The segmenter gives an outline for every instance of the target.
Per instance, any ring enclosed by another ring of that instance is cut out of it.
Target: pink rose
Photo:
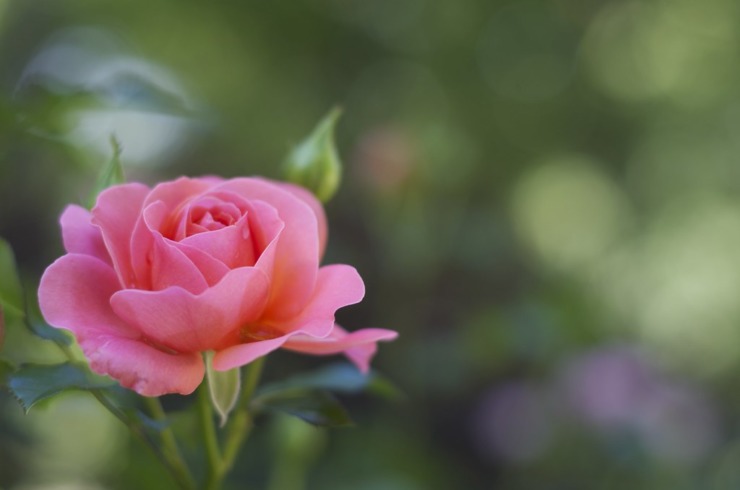
[[[335,310],[362,300],[365,285],[355,269],[347,265],[318,266],[326,245],[327,227],[322,205],[306,190],[292,185],[256,178],[182,178],[150,188],[135,182],[103,190],[91,212],[74,205],[67,207],[60,219],[66,252],[44,272],[38,293],[42,314],[51,325],[72,331],[95,372],[108,375],[144,396],[157,396],[167,393],[191,394],[204,377],[203,351],[214,351],[214,369],[227,370],[244,365],[279,348],[313,354],[343,353],[365,372],[380,340],[392,340],[398,334],[385,329],[366,329],[348,333],[334,323]]]

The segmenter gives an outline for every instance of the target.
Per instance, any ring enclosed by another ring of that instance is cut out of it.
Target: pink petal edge
[[[257,178],[236,178],[224,182],[213,188],[213,192],[226,191],[235,191],[249,200],[261,200],[277,209],[285,226],[280,234],[275,253],[274,268],[270,275],[272,281],[271,295],[267,308],[267,315],[276,319],[285,320],[295,317],[305,307],[314,291],[319,263],[319,243],[317,218],[311,207],[293,193],[270,181]]]
[[[105,246],[100,228],[92,224],[91,219],[92,217],[89,211],[77,205],[69,205],[62,214],[59,221],[62,229],[62,237],[65,250],[69,253],[76,253],[93,256],[101,260],[109,265],[112,265],[111,258]]]
[[[370,361],[375,352],[376,342],[393,340],[398,336],[397,332],[383,329],[364,329],[350,333],[336,325],[330,336],[323,338],[317,338],[300,331],[293,332],[277,338],[237,345],[217,352],[213,360],[213,367],[219,371],[224,371],[248,364],[259,358],[281,347],[291,350],[308,354],[319,355],[326,355],[344,352],[357,367],[363,372],[367,372]]]
[[[197,296],[177,286],[158,291],[122,290],[112,295],[110,302],[116,314],[149,338],[163,345],[180,352],[189,352],[211,350],[242,325],[255,321],[264,309],[268,294],[268,280],[260,270],[253,268],[240,268],[231,271],[217,284]]]
[[[79,343],[90,362],[90,366],[93,371],[103,375],[107,375],[119,381],[122,386],[131,389],[144,396],[153,397],[171,393],[177,393],[185,395],[192,393],[202,381],[205,369],[201,353],[181,354],[174,355],[159,350],[141,341],[109,336],[99,336]]]
[[[48,267],[42,276],[38,292],[40,309],[45,319],[53,326],[70,330],[78,336],[84,338],[102,333],[133,338],[139,336],[114,313],[110,305],[110,297],[121,288],[115,272],[111,266],[92,256],[79,254],[68,254],[58,259]]]

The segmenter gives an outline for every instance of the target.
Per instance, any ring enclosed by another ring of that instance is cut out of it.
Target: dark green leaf
[[[28,324],[29,327],[34,334],[46,340],[50,340],[59,344],[68,345],[72,345],[72,340],[69,334],[62,330],[53,327],[42,321],[33,319],[29,319]]]
[[[319,389],[340,393],[356,393],[367,391],[388,398],[395,399],[403,397],[400,392],[392,383],[374,373],[363,374],[354,366],[348,363],[336,363],[311,372],[295,376],[280,382],[267,384],[260,388],[258,395],[296,390]]]
[[[6,241],[0,238],[0,301],[6,314],[22,316],[24,310],[23,291],[17,270],[14,255],[11,247]]]
[[[0,358],[0,387],[6,387],[8,382],[9,375],[15,371],[15,366],[9,361]]]
[[[122,151],[120,144],[114,135],[111,135],[110,142],[112,148],[113,154],[110,160],[103,168],[99,175],[94,188],[88,202],[88,207],[92,208],[97,200],[97,196],[105,189],[114,185],[121,184],[125,182],[122,166],[120,160],[120,155]]]
[[[22,365],[13,373],[8,376],[8,388],[17,399],[27,413],[33,405],[40,401],[51,397],[62,392],[70,390],[90,390],[107,388],[116,385],[112,380],[91,373],[85,365],[67,362],[55,365],[46,365],[30,364]]]
[[[252,403],[252,409],[285,413],[299,418],[313,425],[328,427],[344,427],[354,425],[346,410],[338,400],[326,392],[314,390],[296,390],[294,391],[268,394],[255,398]]]
[[[220,418],[220,427],[224,426],[230,413],[234,407],[237,401],[241,387],[241,372],[239,368],[231,369],[227,371],[217,371],[213,369],[212,364],[213,352],[208,351],[205,355],[206,367],[206,374],[211,402],[213,406]]]
[[[26,323],[31,332],[39,337],[59,344],[68,346],[72,344],[72,337],[65,331],[51,326],[41,319],[42,317],[35,292],[30,292],[26,295],[27,299]]]

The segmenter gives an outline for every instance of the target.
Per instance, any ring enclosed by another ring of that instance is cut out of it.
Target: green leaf
[[[89,390],[102,389],[115,386],[114,382],[109,379],[91,373],[84,364],[67,362],[62,364],[52,365],[26,364],[22,365],[14,372],[8,375],[8,387],[13,395],[17,398],[26,413],[30,410],[33,405],[60,393],[71,390]]]
[[[114,135],[110,135],[110,143],[112,148],[113,154],[111,158],[101,171],[91,194],[88,200],[88,207],[91,208],[95,205],[98,195],[105,189],[114,185],[120,184],[125,182],[122,166],[120,160],[120,156],[122,152],[122,147]]]
[[[9,375],[15,371],[15,366],[9,361],[0,358],[0,387],[7,387]]]
[[[284,163],[286,180],[300,185],[312,191],[321,202],[328,202],[337,190],[341,179],[342,168],[334,140],[334,132],[336,124],[341,112],[340,108],[335,108],[322,119],[309,136],[293,149],[289,154]]]
[[[50,340],[58,344],[70,346],[72,343],[72,337],[63,330],[55,328],[40,320],[29,318],[27,323],[31,331],[36,335],[46,340]]]
[[[227,371],[215,371],[212,366],[213,352],[209,351],[205,353],[206,375],[212,405],[220,417],[220,427],[224,426],[228,419],[229,414],[233,409],[238,399],[241,387],[241,372],[239,368],[235,368]]]
[[[27,296],[26,324],[32,333],[41,338],[47,340],[52,341],[58,344],[68,346],[72,344],[72,337],[65,331],[51,326],[41,319],[42,317],[35,292],[29,292]]]
[[[0,303],[7,314],[23,316],[24,308],[23,291],[17,269],[14,255],[11,247],[5,239],[0,238]]]
[[[251,406],[253,410],[259,410],[285,413],[299,418],[313,425],[327,427],[344,427],[354,425],[343,405],[335,398],[327,392],[316,390],[294,390],[268,394],[257,397],[253,400]]]
[[[3,306],[1,302],[0,305],[0,351],[1,351],[4,344],[5,338],[5,320],[3,310]]]
[[[302,389],[321,389],[339,393],[358,393],[366,391],[391,399],[398,399],[403,397],[399,389],[387,380],[375,373],[363,374],[354,366],[348,363],[335,363],[311,372],[295,376],[279,382],[267,384],[260,388],[257,395]]]

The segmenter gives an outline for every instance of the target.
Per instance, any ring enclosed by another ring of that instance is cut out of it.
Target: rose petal
[[[215,179],[181,177],[175,180],[158,184],[151,190],[144,203],[145,207],[156,202],[162,202],[168,210],[177,210],[186,202],[202,194],[215,185],[219,181]]]
[[[314,194],[302,187],[289,183],[277,183],[283,188],[289,191],[309,205],[316,216],[318,228],[319,244],[319,259],[323,258],[328,237],[328,226],[325,211],[322,205],[314,195]]]
[[[69,254],[60,258],[47,268],[41,279],[38,293],[40,310],[47,322],[53,326],[69,330],[80,336],[88,336],[97,333],[105,333],[134,338],[139,335],[113,312],[109,302],[111,296],[121,288],[114,270],[107,264],[89,255]]]
[[[364,285],[358,273],[353,267],[345,265],[333,265],[323,267],[319,270],[317,283],[313,298],[304,310],[296,317],[285,323],[267,323],[270,328],[277,331],[287,332],[288,334],[272,339],[239,344],[222,350],[214,356],[214,367],[218,370],[226,370],[238,366],[245,365],[262,356],[282,346],[292,335],[301,334],[305,336],[318,337],[330,335],[334,326],[334,315],[337,309],[347,305],[359,302],[364,295]],[[258,323],[254,328],[262,328]]]
[[[175,242],[170,244],[175,247],[188,257],[192,263],[196,266],[205,279],[209,286],[215,285],[228,273],[229,269],[224,263],[201,250],[185,245],[180,242]]]
[[[142,217],[136,225],[131,239],[132,263],[135,272],[137,289],[160,290],[173,286],[179,286],[195,294],[201,293],[208,287],[208,283],[196,264],[172,242],[164,238],[158,230],[163,222],[167,219],[168,211],[163,202],[156,202],[147,206],[142,213]]]
[[[195,295],[179,287],[173,287],[158,291],[125,290],[115,293],[110,300],[113,310],[122,318],[155,342],[179,352],[204,351],[214,349],[221,341],[243,325],[256,320],[264,309],[268,295],[268,280],[260,270],[253,268],[241,268],[230,271],[218,284],[199,295]]]
[[[316,337],[324,337],[330,333],[334,325],[334,315],[339,308],[360,302],[364,296],[365,292],[364,283],[355,268],[347,265],[338,264],[323,267],[319,269],[317,282],[313,297],[304,310],[294,318],[278,327],[285,333],[299,330],[307,332]]]
[[[230,191],[237,192],[249,200],[262,200],[275,208],[285,225],[277,242],[275,253],[274,268],[271,275],[271,294],[266,311],[267,317],[284,320],[296,316],[307,304],[313,292],[316,280],[319,258],[318,226],[316,216],[310,206],[290,192],[266,180],[251,178],[237,178],[225,182],[216,187],[214,191]]]
[[[90,368],[99,374],[108,375],[119,381],[122,386],[129,388],[144,396],[154,397],[170,393],[179,393],[185,395],[192,393],[202,381],[205,370],[201,353],[181,354],[170,354],[157,349],[141,341],[112,336],[99,336],[80,341],[83,351],[90,361]]]
[[[257,359],[266,355],[282,346],[290,336],[286,335],[277,338],[240,344],[218,351],[213,358],[213,366],[216,371],[224,371],[248,364]]]
[[[254,265],[256,252],[251,237],[248,214],[244,214],[234,225],[212,231],[208,231],[189,236],[179,243],[201,250],[224,264],[229,268],[235,268]]]
[[[93,256],[112,266],[111,258],[105,246],[100,228],[92,224],[91,220],[92,216],[86,209],[76,205],[69,205],[65,210],[61,216],[60,221],[64,246],[65,250],[69,253],[76,253]]]
[[[394,340],[398,334],[394,331],[382,329],[365,329],[350,333],[335,325],[330,335],[324,338],[317,338],[303,332],[295,332],[276,338],[236,345],[222,350],[216,353],[213,360],[214,369],[218,371],[224,371],[248,364],[259,358],[281,347],[291,350],[314,355],[323,355],[343,353],[363,372],[368,372],[369,364],[376,351],[376,342]]]
[[[92,223],[99,226],[106,246],[122,285],[130,288],[134,283],[134,275],[131,263],[131,256],[130,241],[134,227],[139,217],[144,200],[149,192],[149,188],[141,184],[131,183],[111,187],[105,190],[98,196],[96,205],[92,211]]]
[[[253,200],[244,205],[249,216],[250,236],[255,247],[256,255],[261,256],[265,254],[265,250],[276,240],[285,226],[276,209],[267,203],[257,200]],[[271,263],[269,269],[271,272],[273,266]]]
[[[315,338],[308,335],[298,334],[291,336],[283,346],[286,349],[309,354],[324,355],[344,352],[351,361],[364,373],[368,371],[370,362],[376,351],[377,347],[376,343],[380,341],[392,341],[399,335],[395,331],[374,328],[364,329],[348,333],[336,324],[330,335],[324,338]]]

